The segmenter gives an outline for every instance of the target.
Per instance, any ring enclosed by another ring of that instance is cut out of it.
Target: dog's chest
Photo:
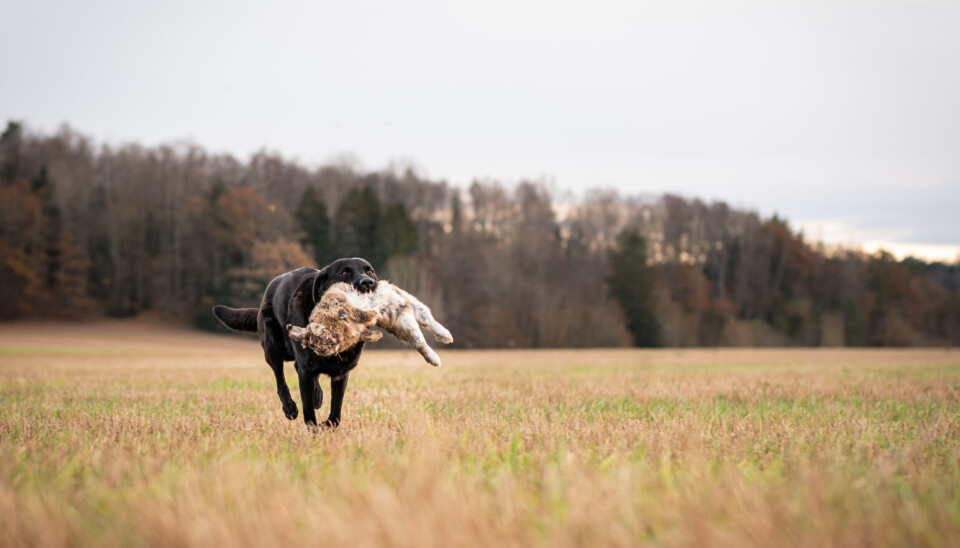
[[[311,352],[310,361],[308,368],[313,374],[323,374],[335,379],[341,377],[355,368],[359,362],[359,355],[365,343],[361,342],[351,348],[339,354],[332,356],[321,356]]]

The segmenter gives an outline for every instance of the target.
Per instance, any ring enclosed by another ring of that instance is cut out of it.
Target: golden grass
[[[960,353],[941,350],[502,351],[442,352],[444,368],[432,369],[412,351],[368,351],[352,376],[340,429],[317,433],[283,418],[270,373],[254,341],[181,332],[152,326],[149,333],[120,323],[88,326],[7,325],[0,331],[0,546],[91,545],[557,546],[772,546],[960,545]]]

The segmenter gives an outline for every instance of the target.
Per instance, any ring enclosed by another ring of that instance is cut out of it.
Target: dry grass
[[[131,545],[520,546],[541,545],[770,546],[960,545],[960,353],[944,351],[845,351],[839,350],[442,352],[444,368],[430,368],[412,351],[367,352],[351,380],[341,429],[317,434],[283,418],[270,373],[254,341],[205,336],[152,327],[149,334],[119,323],[84,327],[0,325],[0,545]]]

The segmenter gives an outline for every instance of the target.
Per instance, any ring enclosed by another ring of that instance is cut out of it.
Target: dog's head
[[[354,287],[359,292],[364,293],[376,290],[378,279],[372,266],[367,260],[360,258],[340,258],[319,271],[314,282],[313,294],[314,302],[318,302],[329,287],[334,284],[340,282],[346,283]]]

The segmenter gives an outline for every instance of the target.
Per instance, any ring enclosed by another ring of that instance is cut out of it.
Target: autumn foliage
[[[781,219],[674,195],[634,197],[598,190],[573,199],[538,181],[510,185],[478,180],[465,189],[419,176],[412,170],[395,167],[382,171],[365,171],[347,161],[310,169],[263,151],[245,162],[188,145],[101,147],[66,127],[53,136],[32,134],[18,123],[10,123],[0,139],[0,319],[137,315],[146,311],[215,329],[210,305],[257,306],[264,285],[275,275],[303,265],[321,266],[340,256],[362,256],[372,261],[380,274],[422,298],[454,332],[459,347],[512,347],[852,345],[905,346],[960,344],[959,267],[813,245]]]

